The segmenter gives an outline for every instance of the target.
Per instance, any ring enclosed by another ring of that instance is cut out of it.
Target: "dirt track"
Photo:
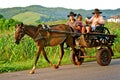
[[[94,62],[89,62],[83,63],[80,67],[73,65],[64,65],[59,68],[60,69],[55,70],[51,68],[47,68],[37,69],[35,74],[31,75],[28,70],[24,71],[14,72],[10,73],[6,73],[0,74],[0,80],[120,80],[120,59],[112,59],[111,64],[108,66],[99,66],[96,61]]]

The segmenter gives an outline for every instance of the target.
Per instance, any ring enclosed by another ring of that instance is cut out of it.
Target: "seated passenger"
[[[78,30],[78,32],[82,33],[83,24],[82,23],[82,15],[78,14],[77,17],[76,26],[76,30]]]
[[[87,20],[86,19],[86,24],[90,24],[92,25],[88,27],[88,28],[84,28],[84,33],[86,29],[87,29],[87,32],[94,31],[95,31],[96,27],[100,26],[99,27],[102,25],[106,24],[105,23],[105,21],[103,17],[103,16],[100,15],[102,12],[99,11],[99,9],[95,9],[93,13],[91,14],[94,14],[92,18]]]
[[[74,27],[76,24],[76,19],[75,21],[76,14],[74,12],[70,12],[68,16],[66,16],[70,18],[69,19],[66,24],[67,25],[68,25],[74,29]]]

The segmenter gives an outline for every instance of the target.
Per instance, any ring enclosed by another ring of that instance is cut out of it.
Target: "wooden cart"
[[[76,65],[80,65],[84,62],[84,58],[96,58],[98,64],[102,65],[100,66],[105,66],[109,65],[111,61],[111,57],[115,55],[114,54],[111,47],[113,45],[114,41],[117,36],[118,35],[114,35],[110,34],[110,32],[107,28],[103,27],[102,28],[97,30],[94,32],[87,33],[80,35],[81,36],[75,39],[76,48],[75,46],[76,51],[75,54],[72,54],[71,52],[71,61]],[[85,48],[92,48],[94,47],[98,50],[96,54],[96,56],[88,56],[86,53]]]

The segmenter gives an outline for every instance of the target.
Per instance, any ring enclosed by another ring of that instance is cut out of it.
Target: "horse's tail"
[[[74,37],[72,33],[68,33],[70,34],[66,34],[69,35],[73,38],[73,45],[75,45],[75,35]],[[74,32],[74,29],[73,28],[68,26],[69,27],[69,31],[72,32]],[[62,42],[65,43],[68,37],[68,35],[65,40]],[[70,46],[66,43],[67,44],[67,48]]]
[[[66,29],[67,33],[66,31],[66,39],[62,42],[65,43],[68,38],[68,36],[70,36],[71,35],[72,37],[72,34],[68,33],[67,32],[74,32],[73,28],[69,26],[64,24],[67,28],[67,31]]]

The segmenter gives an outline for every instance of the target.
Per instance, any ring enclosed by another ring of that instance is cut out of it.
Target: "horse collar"
[[[49,29],[50,28],[49,25],[42,24],[42,28],[45,29]]]
[[[21,31],[24,31],[24,28],[26,27],[22,26],[21,29]]]

